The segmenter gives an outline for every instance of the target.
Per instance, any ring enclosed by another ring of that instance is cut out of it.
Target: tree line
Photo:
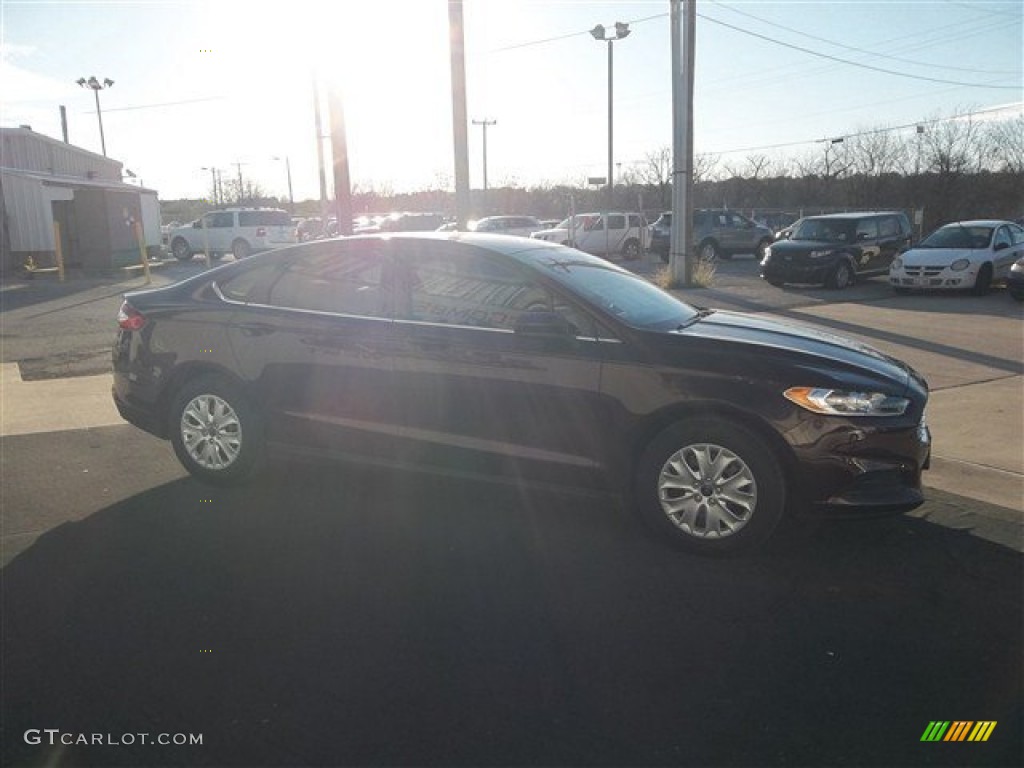
[[[729,162],[719,155],[697,153],[693,163],[694,192],[692,207],[725,207],[755,215],[784,212],[794,215],[838,210],[895,209],[922,212],[924,232],[951,220],[986,217],[1016,219],[1024,215],[1024,117],[986,122],[966,113],[946,119],[926,121],[909,134],[886,126],[826,140],[799,155],[780,160],[759,152]],[[471,219],[494,214],[520,214],[559,219],[570,211],[600,210],[607,205],[607,188],[588,186],[583,178],[579,182],[549,183],[525,187],[512,183],[487,190],[472,190]],[[645,212],[649,218],[671,207],[672,152],[668,146],[652,151],[618,176],[613,191],[614,208]],[[439,177],[432,188],[408,193],[357,186],[353,187],[353,210],[357,214],[403,210],[454,213],[454,196],[446,179]],[[222,204],[287,207],[286,201],[263,195],[257,184],[236,190],[225,183],[221,196]],[[163,220],[187,221],[216,206],[208,199],[163,202]],[[296,216],[320,215],[320,201],[309,200],[296,203]]]

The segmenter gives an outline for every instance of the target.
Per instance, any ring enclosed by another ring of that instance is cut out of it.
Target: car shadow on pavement
[[[3,570],[4,765],[908,765],[1014,765],[1021,755],[1022,556],[959,531],[908,518],[838,523],[795,521],[765,551],[744,559],[708,559],[682,555],[653,540],[609,499],[378,470],[287,466],[251,487],[215,490],[186,478],[149,490],[45,534]],[[923,744],[922,732],[936,720],[997,720],[988,743]],[[151,745],[161,734],[202,734],[202,745]],[[60,745],[83,734],[113,743]]]

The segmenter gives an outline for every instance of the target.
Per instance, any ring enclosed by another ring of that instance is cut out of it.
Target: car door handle
[[[253,337],[269,335],[275,332],[276,328],[270,324],[256,322],[258,323],[243,323],[238,326],[242,333],[246,336]]]

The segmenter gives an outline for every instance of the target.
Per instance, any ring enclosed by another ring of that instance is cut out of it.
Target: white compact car
[[[913,289],[926,290],[971,290],[977,294],[985,294],[993,282],[1005,280],[1013,263],[1024,254],[1024,228],[1012,222],[1001,220],[973,220],[946,224],[933,232],[918,244],[895,259],[890,268],[890,283],[896,292],[908,292]]]

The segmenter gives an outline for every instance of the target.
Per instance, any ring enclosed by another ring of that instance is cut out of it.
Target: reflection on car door
[[[323,241],[296,248],[280,259],[280,267],[245,297],[232,322],[231,341],[245,377],[253,382],[264,409],[269,441],[287,444],[308,444],[327,451],[385,458],[393,454],[400,439],[401,417],[396,406],[391,372],[395,341],[391,302],[393,273],[385,241]],[[222,289],[227,299],[232,300],[232,283]]]
[[[603,416],[599,390],[600,354],[591,319],[533,280],[525,269],[487,253],[459,243],[403,243],[397,244],[396,263],[396,327],[402,346],[395,360],[396,392],[404,407],[410,460],[458,471],[485,471],[543,479],[552,472],[576,474],[580,480],[593,483],[603,459],[599,454],[600,433],[609,420]],[[575,325],[578,335],[553,338],[528,337],[513,330],[526,313],[539,311],[558,311]]]

